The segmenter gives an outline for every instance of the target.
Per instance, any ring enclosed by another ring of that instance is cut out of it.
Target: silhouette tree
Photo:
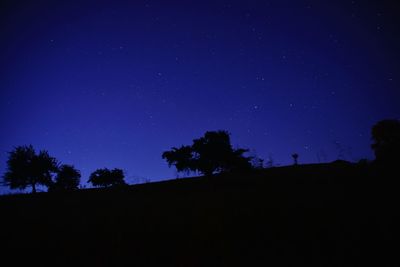
[[[116,169],[110,170],[106,168],[102,168],[104,169],[98,169],[91,174],[89,178],[88,183],[90,183],[94,186],[99,187],[106,187],[115,186],[126,185],[126,184],[124,180],[124,175],[123,170],[119,169]]]
[[[294,161],[294,165],[298,165],[298,159],[299,155],[297,153],[293,153],[295,154],[292,154],[292,157]]]
[[[162,154],[162,158],[166,160],[170,168],[173,164],[175,166],[178,172],[189,172],[194,169],[193,151],[191,147],[189,146],[182,146],[179,148],[173,147],[171,151],[167,151]]]
[[[233,171],[239,171],[248,170],[252,168],[250,161],[252,157],[245,157],[243,154],[249,150],[245,149],[233,149],[230,141],[230,137],[228,131],[207,131],[203,137],[193,140],[193,144],[190,146],[183,146],[180,148],[172,148],[172,150],[164,152],[162,158],[166,159],[169,165],[170,166],[174,165],[178,171],[196,171],[208,176],[209,176],[215,173]]]
[[[36,193],[36,189],[37,185],[50,186],[52,182],[52,175],[58,171],[58,164],[57,160],[49,155],[47,151],[41,150],[37,155],[32,145],[28,146],[21,146],[15,147],[13,151],[9,152],[9,157],[7,161],[7,170],[3,177],[4,183],[10,187],[10,189],[24,189],[28,187],[32,187],[32,193]]]
[[[383,164],[388,163],[392,164],[400,162],[400,120],[382,120],[373,126],[372,131],[372,138],[374,142],[371,146],[375,154],[376,162]]]
[[[80,181],[81,175],[80,173],[74,166],[65,164],[60,166],[56,176],[55,178],[55,182],[51,185],[49,189],[53,191],[68,191],[80,189],[79,188]]]

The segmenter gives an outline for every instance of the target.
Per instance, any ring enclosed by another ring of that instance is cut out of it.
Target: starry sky
[[[121,168],[125,170],[128,184],[175,178],[177,173],[161,159],[161,153],[173,146],[188,144],[208,130],[229,130],[234,147],[251,148],[251,153],[280,165],[292,164],[291,153],[299,153],[299,163],[329,162],[341,158],[354,161],[364,158],[372,159],[370,127],[381,119],[400,118],[400,89],[399,85],[400,63],[400,10],[395,1],[302,1],[204,1],[10,1],[0,3],[0,172],[5,173],[7,152],[17,145],[31,144],[37,149],[45,149],[63,163],[74,164],[82,173],[85,183],[89,174],[97,168]]]

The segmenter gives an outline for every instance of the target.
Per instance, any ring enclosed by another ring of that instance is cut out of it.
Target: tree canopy
[[[251,169],[250,157],[245,157],[243,154],[249,150],[245,149],[234,149],[231,144],[230,139],[230,134],[226,131],[209,131],[204,134],[204,136],[193,140],[192,146],[182,146],[179,148],[173,147],[170,151],[166,151],[162,154],[162,158],[166,160],[169,166],[174,165],[179,172],[185,171],[186,172],[190,171],[199,172],[205,175],[211,175],[215,173],[232,171],[245,170]]]
[[[58,162],[55,158],[50,156],[46,150],[42,150],[37,153],[31,144],[30,146],[16,146],[13,151],[9,152],[9,157],[7,161],[7,170],[3,177],[5,184],[9,186],[12,189],[24,189],[28,187],[32,187],[32,192],[35,193],[37,185],[42,185],[47,187],[52,184],[52,177],[58,170]]]
[[[90,183],[94,186],[99,187],[108,187],[113,186],[126,185],[125,181],[124,180],[124,174],[123,170],[115,168],[116,169],[110,170],[106,168],[102,168],[104,169],[98,169],[91,174],[88,181]]]
[[[71,165],[64,164],[60,166],[54,181],[50,188],[53,191],[66,191],[77,190],[79,187],[80,182],[81,174],[75,167]]]
[[[400,161],[400,120],[382,120],[373,126],[372,131],[372,138],[374,142],[371,146],[374,151],[377,163],[395,163]]]
[[[193,163],[193,152],[192,147],[188,146],[182,146],[179,148],[173,147],[170,151],[166,151],[162,154],[162,158],[167,160],[169,166],[170,168],[173,164],[174,165],[178,172],[189,172],[194,168]]]

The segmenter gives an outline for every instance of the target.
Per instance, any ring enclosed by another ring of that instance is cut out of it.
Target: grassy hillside
[[[20,265],[27,264],[61,266],[313,266],[361,266],[373,264],[377,266],[395,266],[396,254],[397,226],[394,221],[398,213],[397,189],[390,174],[384,175],[372,168],[343,164],[320,164],[267,169],[244,175],[222,175],[210,178],[201,177],[138,185],[117,189],[91,189],[62,194],[13,195],[0,197],[1,231],[0,236],[2,261]]]

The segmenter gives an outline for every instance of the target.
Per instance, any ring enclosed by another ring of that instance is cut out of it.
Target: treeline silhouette
[[[47,187],[49,191],[71,191],[79,189],[81,174],[73,165],[62,164],[55,158],[49,155],[48,151],[42,150],[37,153],[31,144],[28,146],[21,146],[15,147],[13,151],[9,152],[9,156],[7,162],[7,170],[3,177],[3,184],[7,185],[10,189],[25,189],[31,186],[33,194],[37,192],[37,186],[42,186]],[[107,168],[95,170],[90,176],[88,182],[97,187],[105,187],[121,185],[125,185],[123,170],[119,169],[108,170]]]
[[[357,164],[339,160],[332,163],[295,165],[299,155],[292,155],[293,165],[280,168],[259,168],[258,159],[246,160],[259,169],[248,171],[238,171],[222,158],[216,157],[212,168],[198,169],[202,160],[193,144],[188,145],[189,156],[172,162],[172,167],[183,163],[182,169],[202,173],[213,171],[209,176],[197,177],[124,187],[121,172],[116,169],[98,169],[88,178],[99,187],[109,186],[112,190],[76,190],[80,175],[74,168],[58,166],[57,172],[51,172],[49,191],[54,190],[58,193],[10,195],[0,196],[1,229],[0,234],[2,263],[6,266],[235,266],[398,266],[398,244],[399,231],[397,214],[399,200],[398,159],[399,122],[383,121],[373,127],[374,136],[372,146],[377,158],[374,162],[363,161]],[[230,148],[226,133],[204,138],[202,142],[211,139],[224,139],[222,154],[232,154],[235,150]],[[29,148],[31,158],[26,161],[26,170],[32,161],[39,162],[50,156],[40,152],[34,153]],[[46,165],[35,163],[36,169]],[[69,183],[70,190],[63,190]],[[31,173],[46,173],[42,170]],[[24,181],[27,187],[33,186]],[[54,184],[60,184],[59,190]]]
[[[244,156],[250,150],[241,148],[234,149],[231,144],[229,131],[207,131],[202,137],[193,140],[192,145],[184,145],[178,148],[174,147],[170,150],[162,153],[162,158],[166,160],[169,166],[174,166],[178,172],[188,173],[192,172],[201,174],[207,177],[223,173],[241,173],[263,168],[263,160],[255,156]],[[3,184],[12,189],[24,189],[31,187],[33,193],[37,192],[37,186],[43,186],[54,192],[78,190],[81,182],[81,173],[72,165],[62,164],[55,158],[49,155],[48,151],[44,150],[36,152],[32,145],[15,147],[9,154],[7,162],[7,170],[3,177]],[[400,120],[382,120],[374,125],[371,131],[373,142],[371,146],[375,155],[374,165],[383,170],[393,167],[400,161]],[[115,168],[111,170],[104,168],[95,170],[90,176],[87,182],[96,187],[113,187],[126,185],[124,170]],[[294,161],[294,165],[298,165],[299,154],[295,153],[291,155]],[[364,161],[360,163],[369,164]]]

